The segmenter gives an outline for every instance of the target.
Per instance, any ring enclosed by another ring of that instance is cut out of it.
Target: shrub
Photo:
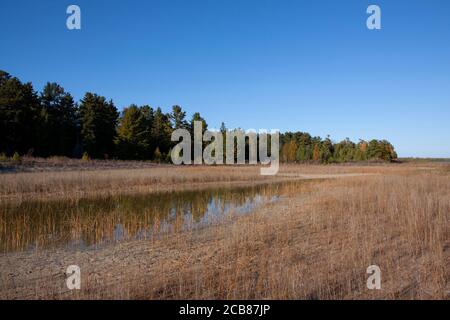
[[[20,162],[21,160],[21,158],[19,154],[18,155],[18,151],[17,153],[16,151],[12,157],[12,161],[15,162]]]
[[[159,147],[157,147],[154,153],[154,159],[156,162],[160,162],[162,157],[162,155],[159,149]]]
[[[82,161],[89,161],[90,159],[90,157],[88,153],[86,152],[84,152],[82,157]]]

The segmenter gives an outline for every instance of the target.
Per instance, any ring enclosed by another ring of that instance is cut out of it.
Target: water
[[[163,192],[144,195],[99,197],[92,199],[83,199],[75,201],[35,201],[25,202],[15,205],[0,205],[0,250],[4,253],[18,251],[34,250],[52,247],[65,247],[69,249],[87,249],[111,243],[135,239],[152,239],[168,233],[202,228],[206,226],[224,222],[229,218],[246,214],[265,204],[276,201],[288,189],[296,188],[299,182],[286,182],[247,187],[221,188],[193,191]]]

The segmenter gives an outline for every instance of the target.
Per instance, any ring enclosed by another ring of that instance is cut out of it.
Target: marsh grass
[[[30,158],[24,158],[25,163],[30,163],[25,167],[33,171],[35,161],[40,164],[36,167],[41,171],[6,173],[0,174],[0,202],[16,202],[32,200],[43,201],[58,199],[73,201],[79,199],[100,196],[111,196],[127,194],[133,195],[138,193],[143,194],[154,192],[167,191],[190,190],[196,188],[208,188],[227,184],[236,186],[279,181],[297,177],[303,174],[311,175],[344,174],[386,174],[405,175],[412,174],[419,169],[426,170],[448,170],[448,166],[437,164],[429,165],[421,163],[404,165],[381,164],[363,165],[282,165],[279,174],[275,176],[261,176],[259,166],[183,166],[157,165],[151,163],[140,162],[102,161],[95,160],[86,162],[79,160],[55,158],[46,160]],[[68,170],[61,170],[57,168],[68,166]]]
[[[450,182],[448,178],[434,175],[422,175],[415,177],[372,177],[319,183],[309,191],[304,190],[303,197],[292,195],[282,208],[276,205],[254,215],[244,218],[226,229],[220,228],[215,239],[201,245],[199,240],[190,238],[192,242],[181,250],[189,250],[194,257],[202,256],[201,262],[180,266],[174,275],[156,282],[148,282],[148,286],[132,292],[140,297],[152,298],[201,299],[209,298],[232,299],[449,299],[449,256]],[[369,291],[366,286],[366,268],[373,264],[380,266],[382,273],[382,290]],[[155,267],[150,274],[161,273],[163,269]]]
[[[289,181],[282,183],[264,184],[245,187],[225,188],[213,188],[201,191],[158,192],[145,195],[127,195],[101,196],[74,200],[24,201],[0,205],[0,251],[7,252],[26,250],[35,250],[59,246],[83,249],[116,241],[135,239],[145,239],[157,237],[163,232],[176,232],[183,229],[200,227],[213,223],[220,223],[222,216],[239,207],[241,212],[247,212],[257,205],[259,201],[268,202],[274,195],[278,196],[294,188],[297,184],[306,182]]]
[[[450,178],[448,165],[421,163],[421,165],[358,167],[343,168],[339,166],[322,167],[286,166],[280,172],[289,174],[306,173],[366,172],[372,175],[324,180],[292,185],[284,191],[281,201],[266,204],[250,214],[241,216],[205,228],[175,231],[150,240],[128,241],[94,251],[38,250],[31,255],[24,252],[0,255],[1,276],[0,298],[87,299],[214,299],[449,299],[450,257]],[[64,266],[77,262],[83,270],[82,290],[74,292],[64,288]],[[382,269],[382,290],[368,290],[366,268],[374,263]],[[103,215],[93,207],[87,223],[79,221],[77,225],[95,225],[95,220]],[[210,177],[214,174],[224,174],[223,168],[208,168]],[[163,220],[156,216],[153,225],[161,225]],[[51,228],[54,223],[43,221],[44,228]],[[190,168],[184,168],[186,175],[193,174]],[[15,238],[19,239],[21,232],[17,227]],[[77,235],[83,230],[72,228]],[[8,230],[4,220],[2,230]],[[171,175],[169,179],[178,179]]]

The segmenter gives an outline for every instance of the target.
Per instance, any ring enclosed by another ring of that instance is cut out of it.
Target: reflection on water
[[[93,199],[84,199],[75,201],[23,202],[17,205],[7,204],[0,206],[0,248],[1,252],[37,249],[44,247],[64,246],[68,248],[87,248],[111,242],[133,239],[150,239],[171,232],[194,229],[221,222],[227,217],[245,214],[266,203],[276,201],[283,192],[296,187],[300,182],[285,182],[283,183],[234,188],[219,188],[197,191],[164,192],[145,195],[100,197]]]

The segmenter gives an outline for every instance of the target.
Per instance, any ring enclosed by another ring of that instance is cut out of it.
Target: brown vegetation
[[[137,161],[105,161],[95,160],[86,162],[79,160],[55,157],[50,159],[32,158],[24,158],[23,164],[12,167],[16,172],[12,172],[0,174],[0,201],[17,201],[33,199],[41,200],[60,199],[76,200],[82,198],[103,195],[114,195],[126,193],[146,193],[167,190],[179,190],[214,186],[218,184],[238,185],[261,182],[271,182],[283,180],[287,178],[299,178],[309,179],[331,174],[406,174],[411,173],[418,169],[425,170],[445,169],[445,165],[437,164],[430,166],[420,164],[404,166],[396,164],[391,164],[349,165],[342,164],[336,165],[283,165],[278,175],[274,176],[260,176],[258,166],[187,166],[157,165],[151,162]]]
[[[265,206],[246,216],[229,217],[220,224],[201,229],[167,234],[158,239],[126,242],[94,250],[76,250],[54,249],[0,255],[0,298],[128,298],[159,299],[190,298],[249,299],[260,298],[283,299],[449,299],[450,219],[450,173],[448,165],[432,164],[402,166],[287,166],[282,168],[280,175],[293,176],[346,173],[363,173],[367,175],[324,180],[310,183],[288,190],[280,201]],[[52,190],[51,181],[68,191],[78,185],[86,186],[92,183],[106,188],[153,183],[183,183],[187,186],[192,182],[244,180],[252,181],[252,168],[160,168],[152,172],[111,171],[49,176],[15,176],[22,182],[14,184],[12,176],[2,176],[2,194],[36,191],[37,185],[46,186]],[[82,291],[68,291],[65,287],[65,266],[78,263],[82,271]],[[368,290],[366,268],[374,263],[382,269],[382,290]],[[31,181],[32,189],[28,188],[26,181]]]

